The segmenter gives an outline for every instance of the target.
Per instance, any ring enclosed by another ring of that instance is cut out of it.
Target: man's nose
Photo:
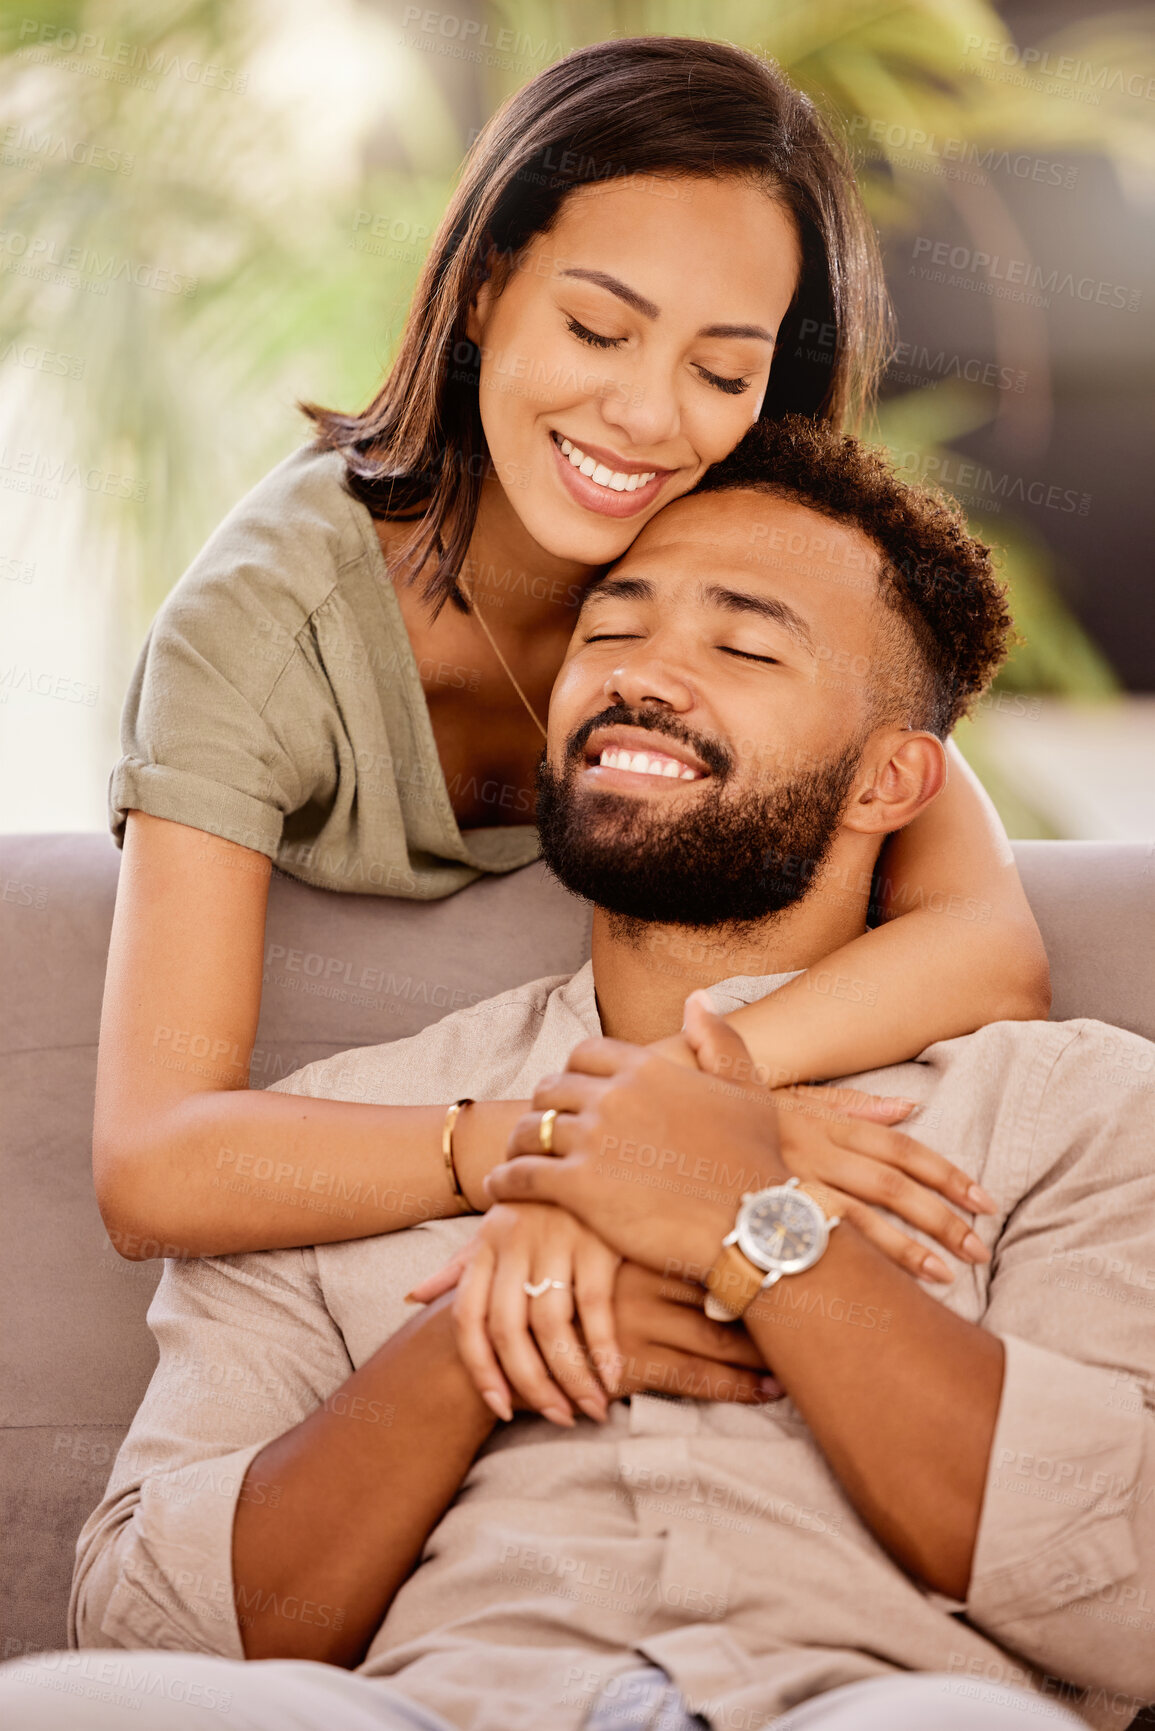
[[[682,714],[692,708],[696,699],[693,686],[687,672],[669,657],[656,654],[646,645],[639,645],[635,651],[624,656],[605,680],[603,691],[609,700],[627,707],[639,708],[657,705]]]

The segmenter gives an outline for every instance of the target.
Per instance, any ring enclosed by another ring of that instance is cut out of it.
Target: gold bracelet
[[[463,1098],[456,1101],[448,1107],[443,1124],[442,1137],[442,1152],[453,1192],[465,1205],[464,1211],[470,1211],[470,1206],[460,1183],[454,1159],[453,1148],[453,1132],[458,1115],[464,1107],[474,1103],[471,1098]]]

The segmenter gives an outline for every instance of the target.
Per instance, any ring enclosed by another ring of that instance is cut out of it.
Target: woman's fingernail
[[[772,1376],[766,1376],[759,1379],[759,1387],[762,1397],[768,1401],[782,1398],[784,1392],[778,1380]]]
[[[937,1257],[929,1253],[924,1259],[923,1268],[923,1276],[945,1283],[953,1281],[954,1276],[946,1265]]]
[[[417,1297],[413,1291],[405,1295],[403,1303],[412,1304],[424,1303],[425,1301]]]
[[[962,1251],[973,1261],[985,1262],[990,1260],[990,1252],[973,1231],[967,1234],[962,1243]]]
[[[596,1423],[604,1423],[607,1415],[604,1405],[593,1398],[579,1400],[577,1404],[582,1412]]]
[[[541,1408],[542,1415],[552,1422],[568,1428],[573,1428],[576,1422],[572,1412],[569,1408],[554,1404]]]
[[[996,1212],[996,1204],[987,1192],[978,1184],[972,1183],[969,1187],[967,1193],[967,1199],[975,1211]]]
[[[497,1391],[483,1391],[482,1397],[492,1412],[504,1422],[510,1422],[513,1416],[511,1406],[507,1399],[496,1392]]]

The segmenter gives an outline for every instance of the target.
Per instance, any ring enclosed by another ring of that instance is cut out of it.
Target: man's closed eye
[[[731,647],[722,645],[720,648],[722,653],[769,665],[780,665],[778,658],[766,655],[761,655]]]

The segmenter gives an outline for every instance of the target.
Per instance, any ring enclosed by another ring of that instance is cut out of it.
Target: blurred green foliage
[[[9,386],[35,384],[40,410],[55,390],[56,419],[34,433],[55,463],[65,458],[133,477],[144,499],[86,498],[88,556],[120,607],[127,655],[159,602],[229,505],[308,432],[292,405],[298,396],[350,408],[369,400],[386,368],[429,233],[437,222],[474,125],[558,53],[604,37],[653,33],[725,37],[776,59],[856,141],[869,119],[994,146],[1105,153],[1124,175],[1150,166],[1155,139],[1109,91],[1096,105],[1061,102],[977,72],[967,39],[1008,46],[1007,30],[986,0],[581,0],[496,0],[462,10],[456,35],[497,44],[470,58],[450,35],[406,27],[406,9],[334,0],[323,8],[279,11],[267,0],[6,0],[0,8],[0,99],[6,126],[0,187],[0,354]],[[1077,694],[1109,693],[1115,679],[1057,594],[1045,548],[1004,517],[976,527],[998,542],[1025,641],[1002,678],[1011,688]],[[944,387],[887,401],[872,435],[903,451],[940,452],[991,412],[972,391]],[[883,232],[911,229],[935,186],[924,165],[883,142],[859,163],[866,197]],[[1055,40],[1055,52],[1151,68],[1151,43],[1138,14],[1119,13]],[[83,361],[83,387],[12,365],[27,344]],[[982,210],[999,222],[998,194],[990,191]]]

